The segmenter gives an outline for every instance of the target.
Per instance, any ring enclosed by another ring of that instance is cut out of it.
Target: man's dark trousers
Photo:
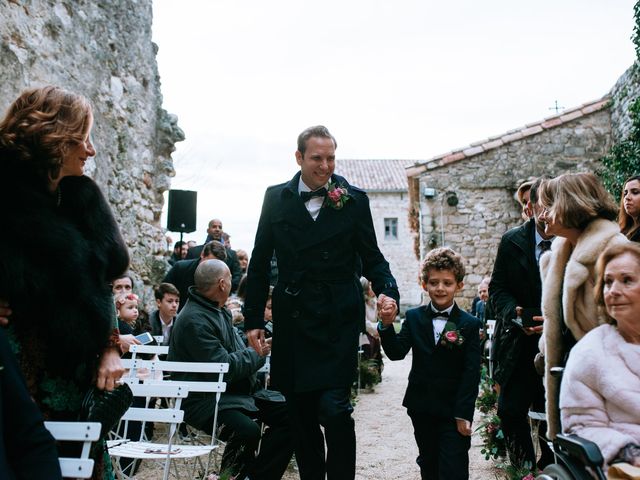
[[[239,409],[227,409],[219,412],[218,425],[224,425],[220,434],[220,439],[227,442],[221,464],[222,471],[229,469],[235,471],[238,465],[243,465],[243,469],[237,473],[236,478],[244,478],[248,475],[250,479],[271,480],[280,480],[288,465],[292,455],[293,447],[288,429],[287,409],[284,403],[255,398],[256,407],[260,408],[258,412],[249,412]],[[255,452],[260,441],[260,426],[254,419],[265,423],[268,427],[263,437],[258,456],[254,461]]]
[[[341,388],[286,395],[292,429],[296,445],[296,456],[300,470],[301,480],[324,480],[326,474],[330,480],[353,479],[355,474],[356,441],[353,420],[351,416],[353,409],[350,403],[350,388]],[[325,458],[324,439],[318,423],[318,419],[323,428],[329,449]]]

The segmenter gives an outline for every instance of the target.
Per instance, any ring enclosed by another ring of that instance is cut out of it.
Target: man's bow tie
[[[449,318],[450,314],[450,312],[448,311],[440,311],[442,312],[432,310],[432,318],[440,317]]]
[[[326,196],[327,192],[326,188],[324,187],[314,191],[301,191],[300,194],[301,199],[302,198],[303,202],[308,202],[311,198],[316,197],[322,197]]]

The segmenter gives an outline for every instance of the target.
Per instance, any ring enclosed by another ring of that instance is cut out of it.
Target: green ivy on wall
[[[629,106],[629,114],[632,124],[628,137],[623,141],[612,147],[608,155],[602,158],[602,169],[597,173],[607,190],[617,199],[623,188],[624,181],[631,176],[640,174],[640,98],[636,98]],[[634,4],[634,15],[635,23],[632,38],[636,54],[636,63],[640,58],[640,0]]]

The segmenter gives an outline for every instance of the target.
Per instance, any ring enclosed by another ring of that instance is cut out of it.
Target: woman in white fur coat
[[[546,224],[545,231],[547,235],[556,235],[550,253],[543,254],[540,260],[542,283],[542,311],[544,319],[541,350],[545,355],[545,382],[548,428],[547,435],[553,439],[560,430],[560,422],[558,404],[559,379],[550,375],[550,368],[564,366],[567,352],[588,332],[604,322],[604,317],[598,313],[593,294],[595,282],[595,263],[599,254],[609,246],[628,242],[624,235],[620,234],[619,227],[614,221],[617,215],[617,206],[596,177],[589,173],[574,173],[559,176],[553,179],[543,181],[539,189],[539,201],[544,210],[540,217]]]
[[[608,248],[597,261],[596,303],[601,307],[606,307],[605,316],[607,323],[590,331],[572,350],[563,376],[560,395],[560,405],[564,432],[577,434],[596,443],[602,452],[606,466],[614,460],[621,460],[640,467],[640,314],[640,246],[635,242]]]

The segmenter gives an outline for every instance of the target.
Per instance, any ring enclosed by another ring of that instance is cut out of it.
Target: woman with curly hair
[[[83,174],[86,161],[96,153],[90,137],[93,120],[92,108],[86,98],[53,86],[26,90],[15,100],[0,123],[0,211],[4,232],[0,241],[0,299],[7,300],[12,312],[8,333],[31,395],[48,420],[77,420],[83,398],[91,386],[111,390],[122,373],[110,281],[125,271],[129,262],[128,252],[109,206],[95,182]],[[94,470],[94,478],[112,478],[110,466],[102,457]]]
[[[598,313],[592,292],[596,281],[595,264],[599,254],[607,247],[628,242],[616,223],[617,207],[598,179],[592,173],[571,173],[541,182],[538,193],[538,201],[543,210],[540,218],[545,224],[545,234],[556,237],[549,252],[542,254],[539,261],[542,281],[542,311],[544,319],[541,351],[545,352],[545,381],[548,427],[548,436],[553,439],[560,429],[558,404],[559,380],[550,374],[551,368],[564,366],[568,354],[573,345],[591,330],[604,322],[604,317]]]
[[[626,179],[620,201],[620,207],[618,221],[621,231],[629,240],[633,241],[640,242],[640,175],[636,175]]]

